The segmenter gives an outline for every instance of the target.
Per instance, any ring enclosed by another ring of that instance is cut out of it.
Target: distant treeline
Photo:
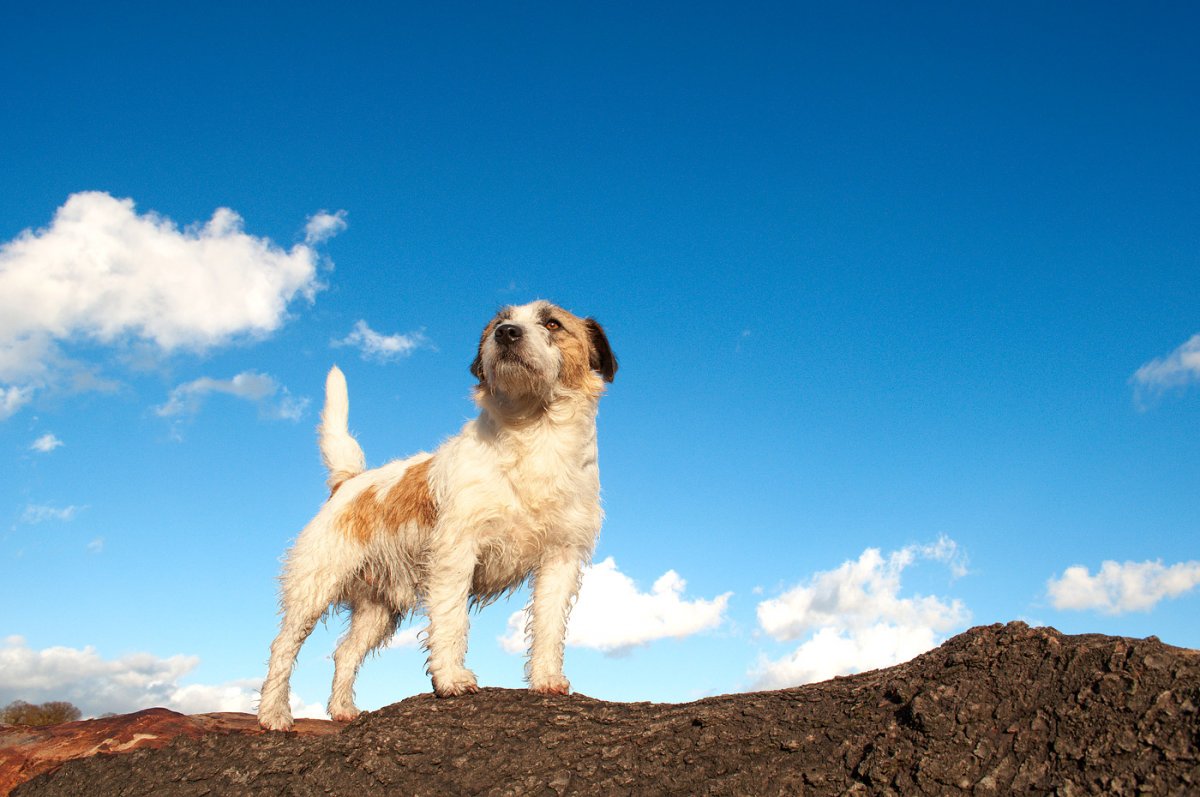
[[[35,705],[21,700],[17,700],[0,709],[0,724],[36,726],[51,725],[78,720],[82,715],[80,709],[67,701],[51,701]]]

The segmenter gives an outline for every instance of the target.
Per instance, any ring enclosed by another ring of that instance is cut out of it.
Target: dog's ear
[[[590,345],[590,367],[601,375],[606,382],[612,382],[618,369],[618,363],[603,329],[599,323],[590,317],[585,319]]]
[[[484,328],[481,334],[476,356],[470,366],[470,372],[482,385],[486,380],[485,374],[483,368],[482,356],[484,343],[492,333],[495,327],[499,322],[501,314],[505,311],[501,310],[497,314]]]
[[[470,366],[470,372],[482,385],[486,380],[483,367],[482,357],[484,342],[495,324],[489,323],[482,333],[478,347],[476,356]]]

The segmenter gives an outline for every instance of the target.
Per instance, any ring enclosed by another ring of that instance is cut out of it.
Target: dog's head
[[[534,400],[547,401],[567,393],[583,393],[597,397],[603,392],[605,382],[612,382],[617,370],[617,361],[602,327],[592,318],[581,318],[548,302],[540,300],[528,304],[503,308],[484,329],[471,372],[479,381],[479,388],[482,393],[517,400]]]

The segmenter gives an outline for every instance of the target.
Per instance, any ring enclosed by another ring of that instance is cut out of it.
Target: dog
[[[348,388],[336,364],[329,372],[318,440],[332,494],[288,551],[280,580],[283,615],[260,696],[258,723],[268,730],[286,730],[292,726],[289,681],[299,648],[331,605],[351,611],[350,625],[334,652],[335,671],[328,711],[333,720],[348,721],[357,716],[352,686],[364,657],[390,638],[401,620],[422,609],[430,621],[424,635],[428,673],[439,698],[478,692],[476,677],[465,665],[469,605],[485,605],[533,578],[527,634],[531,641],[524,675],[532,692],[567,695],[571,689],[562,667],[568,616],[580,586],[582,568],[591,558],[602,521],[595,421],[599,399],[617,372],[617,362],[601,324],[541,300],[502,309],[484,328],[470,372],[478,381],[473,393],[480,414],[436,449],[367,471],[362,449],[348,430]]]

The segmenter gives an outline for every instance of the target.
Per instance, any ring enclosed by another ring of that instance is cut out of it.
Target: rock
[[[904,665],[791,689],[715,697],[688,704],[609,703],[582,696],[540,696],[521,690],[485,689],[476,695],[440,700],[425,694],[362,716],[336,734],[184,735],[168,747],[73,760],[18,787],[13,795],[268,795],[291,794],[533,795],[580,794],[884,794],[941,793],[1179,794],[1200,792],[1200,653],[1147,641],[1091,635],[1065,636],[1056,631],[1013,623],[973,629]]]
[[[0,725],[0,795],[7,795],[17,785],[37,775],[51,770],[70,760],[105,754],[125,753],[140,749],[162,747],[180,737],[197,738],[211,734],[263,734],[254,715],[230,712],[186,716],[163,708],[152,708],[131,714],[45,726]],[[324,720],[297,720],[296,733],[307,735],[335,733],[345,724]]]

